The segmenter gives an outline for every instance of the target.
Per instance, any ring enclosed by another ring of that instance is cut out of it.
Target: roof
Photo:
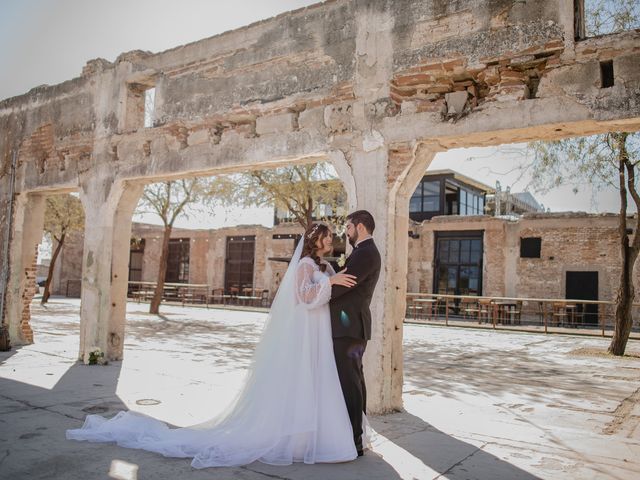
[[[528,205],[538,211],[543,211],[542,207],[533,196],[530,192],[520,192],[516,193],[512,193],[512,195],[525,204]]]
[[[473,187],[486,193],[494,193],[495,189],[487,185],[472,178],[450,169],[444,169],[440,170],[428,170],[424,176],[429,176],[450,175],[454,177],[454,179]]]

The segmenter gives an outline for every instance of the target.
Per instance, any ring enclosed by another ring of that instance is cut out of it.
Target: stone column
[[[382,257],[382,267],[378,284],[372,300],[372,338],[367,347],[364,360],[369,413],[379,414],[402,409],[403,361],[403,323],[406,306],[406,291],[409,219],[408,214],[409,199],[437,151],[423,146],[419,147],[412,144],[395,145],[390,147],[382,144],[374,150],[353,152],[348,160],[349,155],[331,154],[330,158],[347,190],[350,211],[365,209],[372,213],[376,222],[374,239]]]
[[[80,344],[79,359],[87,363],[90,351],[94,347],[101,348],[107,360],[118,360],[122,358],[123,349],[131,226],[131,217],[142,192],[143,186],[131,185],[121,182],[113,182],[110,177],[110,171],[94,171],[82,185],[80,197],[85,209],[85,226],[81,305]]]
[[[13,230],[11,240],[9,254],[9,275],[5,300],[5,314],[12,345],[21,345],[33,343],[33,334],[29,324],[30,314],[30,303],[34,294],[33,287],[29,283],[34,281],[33,276],[26,273],[33,268],[36,258],[37,246],[42,240],[44,222],[45,198],[37,194],[20,194],[15,197]]]

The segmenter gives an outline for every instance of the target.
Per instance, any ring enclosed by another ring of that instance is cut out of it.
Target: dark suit
[[[366,348],[367,340],[371,339],[371,318],[370,305],[381,267],[380,255],[372,239],[368,239],[358,244],[345,263],[346,273],[356,276],[357,285],[350,288],[337,285],[333,285],[330,306],[332,332],[337,370],[354,434],[354,441],[357,449],[362,451],[362,413],[366,411],[366,389],[362,365],[362,356]]]

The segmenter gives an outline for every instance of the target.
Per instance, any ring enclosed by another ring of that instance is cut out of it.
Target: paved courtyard
[[[336,465],[297,465],[278,468],[257,463],[239,468],[194,470],[187,459],[169,459],[147,452],[124,449],[114,445],[65,441],[64,430],[80,426],[86,413],[101,413],[108,416],[121,409],[135,409],[179,426],[197,423],[215,415],[234,395],[245,371],[266,314],[259,312],[163,306],[161,316],[149,315],[145,304],[128,304],[125,360],[102,367],[78,365],[79,301],[55,298],[48,306],[32,305],[36,344],[0,353],[0,479],[92,479],[96,478],[142,479],[418,479],[640,479],[640,341],[631,341],[626,358],[612,358],[602,354],[608,344],[607,339],[478,330],[420,325],[405,325],[405,379],[403,412],[370,418],[377,433],[373,450],[354,462]]]

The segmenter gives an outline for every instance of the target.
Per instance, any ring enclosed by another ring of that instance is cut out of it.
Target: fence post
[[[445,300],[445,325],[448,326],[448,322],[449,306],[448,307],[449,302],[449,298],[447,297]]]
[[[496,327],[496,318],[498,314],[498,309],[494,302],[494,304],[492,310],[493,310],[492,315],[492,322],[493,328],[495,331]]]

